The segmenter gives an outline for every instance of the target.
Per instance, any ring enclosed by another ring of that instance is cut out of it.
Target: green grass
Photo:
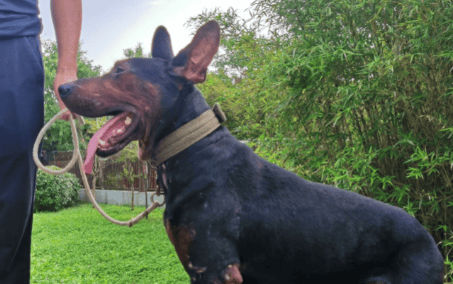
[[[32,236],[31,263],[31,283],[113,283],[117,284],[126,283],[188,283],[189,279],[178,259],[175,251],[166,234],[162,218],[163,209],[158,209],[151,213],[148,220],[144,219],[137,224],[130,228],[113,224],[104,219],[90,204],[84,204],[79,206],[54,213],[35,213]],[[143,211],[145,207],[136,207],[135,211],[131,211],[130,207],[110,205],[102,205],[103,210],[116,219],[127,220]]]

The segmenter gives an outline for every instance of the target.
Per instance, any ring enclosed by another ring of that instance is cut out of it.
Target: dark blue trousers
[[[44,122],[44,73],[39,41],[38,37],[17,37],[19,38],[0,39],[0,283],[22,284],[30,282],[30,251],[34,196],[36,185],[36,173],[37,169],[32,157],[32,149],[36,138]]]

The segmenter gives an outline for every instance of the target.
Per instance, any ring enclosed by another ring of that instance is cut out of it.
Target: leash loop
[[[51,127],[59,117],[69,109],[65,108],[55,115],[40,131],[33,147],[33,158],[37,166],[42,170],[47,173],[55,175],[59,175],[69,171],[74,165],[78,161],[80,171],[85,189],[92,204],[102,216],[112,223],[123,226],[128,226],[130,227],[137,223],[156,208],[165,205],[165,200],[161,203],[154,201],[154,196],[156,193],[151,194],[151,200],[152,204],[144,211],[137,216],[127,221],[119,221],[111,217],[101,209],[92,193],[83,167],[83,162],[79,147],[79,143],[75,124],[72,115],[69,115],[74,147],[73,156],[69,164],[64,168],[60,170],[52,170],[44,166],[40,161],[38,155],[39,144],[40,144],[46,131]],[[82,117],[78,116],[80,122],[83,126],[84,122]]]
[[[153,204],[154,202],[158,203],[158,206],[163,206],[165,203],[166,202],[164,198],[164,201],[161,203],[157,202],[159,201],[154,201],[154,198],[156,195],[159,196],[162,194],[155,192],[151,194],[150,199]]]
[[[53,170],[45,167],[41,162],[38,157],[38,153],[39,145],[43,137],[46,132],[55,122],[61,115],[67,111],[67,107],[66,109],[62,110],[58,113],[43,127],[39,133],[33,148],[33,158],[36,164],[40,169],[49,174],[56,175],[60,175],[69,171],[74,165],[77,161],[77,156],[74,150],[73,155],[69,163],[63,169],[59,170]],[[77,138],[73,140],[73,144],[75,149],[79,149],[79,142],[77,137],[76,128],[73,120],[71,115],[70,123],[71,125],[72,136]],[[82,120],[78,120],[83,126],[84,122],[82,117],[78,116]]]

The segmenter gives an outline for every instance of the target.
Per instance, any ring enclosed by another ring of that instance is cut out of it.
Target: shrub
[[[61,175],[54,175],[48,174],[38,169],[37,177],[37,181],[34,210],[35,212],[42,211],[55,211],[75,205],[78,199],[78,190],[80,189],[80,185],[76,176],[70,173],[65,173]],[[60,169],[55,166],[50,166],[49,169]]]
[[[116,173],[108,173],[104,181],[103,186],[105,189],[114,190],[122,190],[121,185],[120,186],[121,182],[119,178],[118,178]]]

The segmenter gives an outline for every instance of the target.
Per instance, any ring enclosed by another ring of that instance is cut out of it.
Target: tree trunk
[[[93,177],[91,189],[92,194],[95,200],[96,196],[95,194],[96,186],[96,182],[99,168],[98,163],[98,159],[96,156],[93,165]],[[94,204],[93,203],[93,208],[95,208]]]
[[[134,187],[132,184],[131,191],[132,194],[131,199],[132,203],[131,204],[131,209],[133,212],[134,208]]]
[[[134,166],[132,165],[130,165],[130,170],[131,170],[130,172],[131,176],[130,183],[132,196],[131,201],[132,201],[131,205],[131,209],[133,212],[134,208],[134,181],[135,181],[134,177],[133,177],[135,173],[134,168]]]
[[[142,165],[143,173],[143,180],[142,184],[145,195],[145,208],[148,208],[148,201],[147,192],[149,180],[148,169],[147,162],[144,162],[143,167]],[[146,219],[148,219],[148,213],[146,216]]]
[[[100,185],[101,189],[104,189],[104,183],[105,182],[104,175],[104,171],[105,161],[103,160],[99,160],[99,173]]]

